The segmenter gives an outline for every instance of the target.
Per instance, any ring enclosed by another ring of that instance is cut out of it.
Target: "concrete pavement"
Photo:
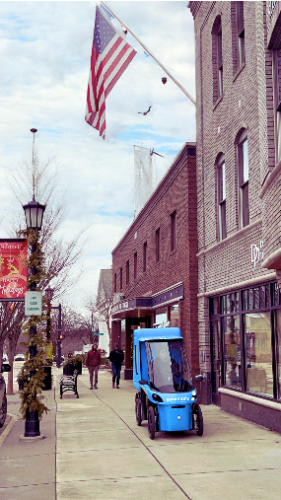
[[[226,413],[214,406],[202,406],[204,421],[204,433],[201,438],[191,432],[178,434],[157,433],[154,441],[149,440],[146,421],[139,428],[136,424],[134,413],[134,400],[135,390],[131,381],[121,381],[120,390],[112,389],[110,372],[100,371],[98,390],[90,391],[87,371],[83,369],[83,374],[78,377],[79,400],[73,393],[67,392],[60,401],[57,377],[54,401],[54,391],[45,391],[52,411],[41,421],[41,431],[47,438],[34,443],[19,442],[19,435],[23,433],[23,421],[17,421],[0,449],[0,500],[36,499],[45,500],[130,500],[144,500],[148,499],[177,500],[188,498],[195,500],[256,500],[260,499],[273,500],[280,498],[281,478],[281,435]],[[9,402],[8,412],[13,413],[18,406]],[[52,374],[57,375],[61,372],[54,369]]]

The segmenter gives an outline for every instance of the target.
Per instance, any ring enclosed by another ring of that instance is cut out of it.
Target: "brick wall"
[[[180,316],[181,330],[184,337],[193,372],[198,374],[199,367],[198,344],[197,287],[198,280],[197,257],[197,237],[196,166],[195,143],[186,143],[164,178],[154,193],[112,253],[113,263],[113,274],[117,273],[117,292],[122,292],[126,298],[132,298],[144,296],[150,296],[180,282],[184,283],[184,298],[180,303]],[[171,216],[172,212],[176,212],[176,249],[171,252]],[[160,260],[156,263],[156,232],[160,227]],[[143,245],[147,241],[147,269],[143,272]],[[136,278],[134,278],[134,255],[137,251],[138,259],[138,269]],[[126,283],[126,263],[129,259],[129,284]],[[123,267],[123,286],[120,290],[120,267]]]

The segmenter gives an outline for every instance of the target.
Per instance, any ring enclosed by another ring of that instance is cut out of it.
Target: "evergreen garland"
[[[44,384],[45,374],[43,368],[45,364],[43,348],[46,344],[40,331],[36,331],[35,335],[30,334],[30,329],[33,327],[37,328],[40,324],[48,318],[46,314],[42,314],[42,316],[35,316],[25,317],[22,324],[22,332],[27,338],[26,342],[20,343],[27,348],[26,358],[21,371],[21,379],[25,381],[24,389],[20,391],[21,402],[20,413],[25,420],[27,412],[37,411],[40,420],[44,412],[48,412],[49,410],[42,401],[44,396],[40,395]],[[28,270],[27,290],[30,290],[33,283],[36,283],[36,291],[42,291],[42,285],[48,277],[44,267],[44,257],[39,240],[39,231],[30,229],[20,232],[26,237],[30,246],[35,244],[36,250],[29,255],[27,260]],[[37,351],[36,357],[29,358],[29,348],[36,345]],[[32,268],[36,268],[37,274],[32,274]],[[47,298],[43,297],[43,304],[47,302]],[[33,375],[30,377],[31,371]]]

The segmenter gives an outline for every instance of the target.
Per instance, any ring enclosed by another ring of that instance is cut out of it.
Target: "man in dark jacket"
[[[96,343],[94,343],[91,350],[87,352],[85,360],[85,363],[89,371],[90,383],[90,389],[97,389],[98,377],[98,370],[100,366],[101,362],[101,355]],[[93,388],[93,375],[95,372],[95,383]]]
[[[119,349],[119,345],[116,343],[114,344],[114,348],[110,353],[110,354],[109,358],[112,364],[112,388],[115,388],[115,378],[116,380],[116,388],[119,389],[119,384],[121,368],[122,363],[124,359],[124,354],[123,350]]]

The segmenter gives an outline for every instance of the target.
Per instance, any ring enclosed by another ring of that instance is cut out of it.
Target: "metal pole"
[[[58,319],[58,350],[57,363],[57,367],[60,368],[61,364],[61,337],[60,339],[61,333],[61,305],[60,303],[58,307],[57,307],[59,312]]]
[[[119,19],[113,11],[109,8],[105,2],[101,1],[101,3],[112,15],[114,17],[122,24],[140,44],[143,48],[157,63],[174,82],[184,93],[190,100],[196,107],[196,102],[195,100],[188,92],[176,79],[169,71],[152,53],[143,43],[124,22]]]
[[[25,430],[24,437],[35,437],[40,435],[40,423],[38,413],[38,411],[31,411],[27,410],[26,415],[25,426]],[[31,345],[29,348],[30,355],[30,359],[34,358],[37,353],[37,349],[36,345]],[[30,336],[32,337],[36,335],[36,326],[32,326],[34,327],[30,327]],[[32,282],[30,286],[30,291],[36,291],[36,282]],[[33,254],[36,250],[36,244],[32,244],[31,250]],[[32,275],[37,274],[37,270],[35,266],[31,270]],[[34,376],[36,372],[31,370],[30,375],[30,379]],[[35,397],[36,400],[36,394]]]

